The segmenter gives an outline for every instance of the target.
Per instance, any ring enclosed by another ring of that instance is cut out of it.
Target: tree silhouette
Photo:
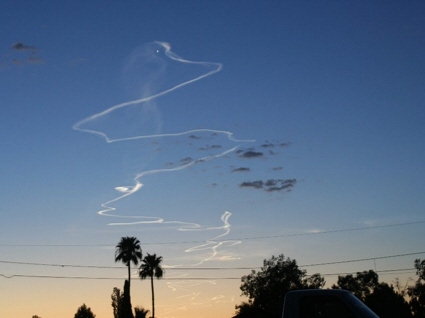
[[[332,288],[340,288],[348,290],[361,300],[373,311],[380,317],[395,318],[411,318],[412,314],[409,305],[402,295],[395,290],[393,286],[386,283],[379,283],[379,276],[374,270],[367,270],[369,271],[357,272],[355,276],[352,275],[338,276],[337,285],[333,285]]]
[[[132,307],[131,303],[130,294],[129,284],[128,280],[125,280],[124,285],[124,289],[122,297],[122,300],[120,312],[121,317],[119,318],[133,318]]]
[[[148,314],[149,310],[147,310],[142,307],[135,307],[134,312],[135,310],[135,318],[146,318],[147,314]]]
[[[94,318],[96,317],[91,310],[89,306],[88,308],[84,303],[83,305],[79,307],[75,315],[74,314],[74,318]]]
[[[402,295],[396,292],[393,286],[383,282],[378,284],[374,289],[372,294],[366,296],[364,303],[380,317],[391,318],[411,318],[412,314],[408,302],[404,299]]]
[[[111,304],[113,308],[113,312],[114,318],[123,318],[122,313],[123,295],[118,287],[114,287],[111,296],[111,300],[112,300]]]
[[[130,267],[132,262],[136,266],[142,258],[142,251],[140,245],[140,241],[135,237],[122,237],[119,243],[117,244],[115,254],[115,263],[120,261],[125,264],[128,268],[128,283],[130,288],[131,271]]]
[[[133,318],[132,307],[129,296],[129,293],[128,280],[126,280],[125,279],[123,292],[121,292],[119,288],[115,287],[114,286],[113,291],[111,295],[111,300],[112,300],[111,304],[113,308],[113,312],[114,318]]]
[[[152,302],[152,318],[155,318],[154,295],[154,288],[153,279],[155,276],[158,280],[159,279],[163,277],[164,271],[160,264],[162,260],[161,256],[157,257],[156,254],[151,255],[148,253],[144,258],[140,267],[139,271],[139,275],[142,280],[150,276],[151,280]]]
[[[345,289],[350,291],[357,297],[363,301],[365,301],[365,299],[368,295],[372,294],[374,289],[378,286],[379,282],[379,278],[377,273],[372,270],[368,270],[370,271],[357,272],[355,277],[351,274],[343,276],[338,276],[337,285],[333,285],[332,288],[338,288]]]
[[[296,261],[284,257],[283,253],[277,257],[273,256],[269,259],[264,260],[262,269],[257,272],[252,269],[251,274],[241,277],[242,283],[240,287],[243,295],[248,297],[248,303],[245,302],[235,308],[239,310],[234,317],[242,318],[249,317],[281,317],[281,314],[285,295],[289,290],[307,288],[320,288],[324,286],[325,282],[323,277],[318,274],[307,277],[305,270],[299,269]]]
[[[414,313],[414,317],[425,317],[425,260],[416,259],[414,264],[418,278],[414,286],[408,287],[408,295],[410,296],[410,300],[409,304],[413,313]]]

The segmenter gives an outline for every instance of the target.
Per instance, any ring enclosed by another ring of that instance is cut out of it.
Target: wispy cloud
[[[247,167],[239,167],[241,168],[236,168],[231,171],[232,172],[249,172],[251,169]]]
[[[38,49],[37,47],[28,45],[24,45],[24,44],[20,42],[17,42],[13,44],[11,48],[12,50],[23,51],[28,50],[33,51],[37,51]]]
[[[241,150],[237,151],[238,156],[242,158],[248,158],[246,159],[255,158],[263,157],[264,153],[262,152],[255,151],[250,149],[251,150],[245,150],[247,151]]]
[[[258,181],[246,181],[241,183],[240,186],[241,187],[250,187],[258,189],[262,189],[264,185],[264,182],[260,180],[256,180]]]
[[[283,147],[287,147],[291,144],[288,142],[281,142],[275,143],[267,142],[261,145],[262,148],[266,148]]]
[[[202,151],[209,150],[213,150],[222,148],[222,146],[220,145],[210,145],[212,146],[207,145],[207,146],[201,147],[198,149]]]
[[[290,192],[297,182],[297,180],[295,179],[270,179],[266,181],[259,180],[253,181],[248,181],[242,182],[239,186],[243,188],[246,187],[264,190],[268,192],[281,191],[283,191]]]
[[[26,45],[21,42],[15,42],[10,48],[10,53],[6,54],[6,60],[0,63],[0,69],[5,68],[9,66],[17,66],[22,67],[28,64],[41,64],[45,62],[39,55],[39,50],[36,46],[30,45]]]
[[[181,165],[182,164],[185,165],[190,163],[194,161],[193,158],[189,157],[187,157],[180,160]]]
[[[270,142],[266,141],[260,145],[260,148],[267,149],[269,150],[265,152],[257,150],[256,149],[252,147],[247,149],[240,149],[235,153],[241,158],[249,159],[258,158],[263,158],[267,155],[265,154],[272,155],[276,155],[279,153],[273,150],[275,148],[284,148],[289,146],[291,144],[288,142]]]

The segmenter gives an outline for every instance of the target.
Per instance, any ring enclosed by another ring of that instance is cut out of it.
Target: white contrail
[[[185,60],[179,57],[170,50],[171,46],[165,42],[160,42],[154,42],[162,46],[165,50],[165,55],[175,61],[189,64],[208,65],[212,65],[217,68],[195,78],[176,85],[170,88],[153,95],[135,100],[122,103],[118,104],[107,109],[101,112],[97,113],[82,120],[73,125],[73,129],[76,130],[99,135],[103,137],[109,143],[115,141],[120,141],[126,139],[122,139],[114,140],[109,138],[104,132],[88,129],[80,128],[83,124],[87,123],[106,115],[112,112],[121,108],[150,101],[159,97],[167,94],[175,90],[206,77],[214,74],[218,72],[222,69],[222,63],[202,62],[196,62]],[[175,134],[167,134],[163,135],[140,136],[129,139],[145,138],[149,138],[167,136],[171,136]]]
[[[143,185],[139,179],[145,176],[160,173],[177,171],[185,169],[197,163],[201,162],[205,162],[211,160],[215,158],[221,157],[236,150],[240,146],[236,146],[232,148],[215,155],[207,156],[192,161],[186,164],[174,168],[170,168],[156,169],[142,172],[137,174],[134,179],[135,185],[132,187],[120,187],[114,188],[124,194],[114,199],[108,201],[100,205],[106,209],[97,212],[101,215],[118,217],[137,218],[150,218],[143,216],[123,216],[107,213],[117,209],[109,205],[120,200],[135,193],[141,189]],[[122,223],[110,223],[110,225],[129,225],[133,224],[154,223],[164,223],[164,220],[160,218],[155,218],[154,217],[155,221],[145,221]]]
[[[121,194],[115,198],[101,204],[102,210],[97,212],[99,215],[120,218],[126,218],[127,222],[118,222],[108,223],[112,226],[125,226],[145,224],[173,224],[177,226],[179,231],[220,231],[220,234],[208,240],[203,244],[187,249],[186,252],[191,252],[208,250],[211,251],[210,256],[201,260],[199,264],[213,259],[217,259],[218,249],[224,246],[233,246],[240,243],[240,241],[216,241],[229,234],[231,227],[229,220],[231,213],[227,211],[221,216],[222,226],[212,227],[202,227],[200,224],[175,220],[167,220],[160,216],[126,215],[122,215],[114,213],[116,210],[115,203],[136,193],[143,188],[142,178],[146,176],[162,173],[168,173],[186,169],[196,164],[206,162],[226,155],[234,151],[239,147],[241,143],[254,142],[254,140],[239,140],[234,138],[232,132],[220,130],[202,128],[189,130],[182,132],[167,133],[145,134],[120,138],[112,138],[105,132],[100,129],[88,128],[83,126],[123,108],[135,105],[142,105],[160,97],[170,93],[182,87],[195,82],[221,71],[222,67],[222,63],[202,62],[195,62],[183,59],[171,51],[171,46],[165,42],[154,42],[165,50],[165,56],[176,62],[187,64],[207,66],[211,69],[200,75],[163,90],[158,93],[149,96],[115,105],[79,121],[73,125],[73,129],[79,131],[97,135],[103,137],[107,143],[130,141],[153,138],[177,137],[197,133],[209,133],[227,136],[227,139],[240,144],[219,153],[192,160],[189,162],[174,168],[153,169],[137,173],[133,179],[134,184],[130,186],[119,186],[114,189]],[[226,256],[225,259],[230,259],[230,256]],[[143,210],[140,214],[144,214]]]

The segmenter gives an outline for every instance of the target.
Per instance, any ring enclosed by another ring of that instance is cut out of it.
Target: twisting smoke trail
[[[88,129],[81,128],[81,126],[117,110],[128,106],[148,102],[159,97],[167,94],[182,87],[219,72],[222,68],[222,63],[200,62],[196,62],[185,60],[181,58],[171,51],[171,47],[168,43],[156,41],[155,43],[161,46],[165,49],[165,55],[175,61],[187,64],[202,65],[210,65],[216,68],[195,78],[185,81],[170,88],[162,91],[156,94],[145,97],[135,100],[118,104],[107,109],[101,112],[97,113],[82,120],[73,125],[73,129],[102,136],[108,143],[113,142],[127,140],[127,138],[119,139],[110,139],[104,132]],[[128,139],[150,138],[168,136],[176,136],[184,134],[184,133],[151,135],[141,136],[136,136]],[[231,136],[231,132],[222,132]]]
[[[169,224],[176,225],[179,231],[218,231],[223,232],[209,240],[204,244],[187,249],[186,252],[205,251],[210,251],[210,256],[200,261],[199,264],[216,258],[220,247],[227,246],[233,246],[240,243],[233,241],[229,242],[223,241],[217,242],[216,240],[229,234],[231,226],[228,220],[232,214],[227,211],[221,216],[222,226],[214,227],[202,227],[199,223],[174,220],[167,220],[160,216],[126,215],[116,213],[117,208],[115,206],[118,202],[135,194],[143,188],[142,179],[147,176],[178,171],[225,156],[236,150],[242,143],[253,142],[253,140],[238,140],[233,137],[233,132],[203,128],[186,130],[181,132],[159,132],[160,128],[158,123],[154,132],[142,133],[132,133],[128,136],[120,137],[115,137],[106,132],[111,126],[107,124],[97,129],[96,125],[102,125],[106,121],[119,122],[123,116],[123,125],[129,126],[125,121],[128,115],[124,110],[134,111],[136,106],[147,117],[141,118],[132,115],[131,119],[136,118],[145,121],[149,125],[159,122],[159,112],[156,107],[156,100],[178,89],[219,72],[222,68],[222,64],[207,62],[195,62],[183,59],[172,52],[169,44],[164,42],[154,42],[154,48],[159,48],[152,51],[152,45],[149,50],[142,55],[149,62],[154,61],[160,70],[154,72],[152,78],[147,80],[146,85],[140,88],[143,93],[141,98],[117,104],[82,120],[73,125],[73,129],[79,131],[96,135],[104,138],[107,143],[125,142],[158,138],[182,137],[187,136],[195,138],[194,134],[202,134],[221,135],[226,137],[228,141],[239,144],[216,153],[189,160],[175,167],[153,169],[140,172],[134,172],[133,186],[119,186],[114,188],[120,195],[102,204],[102,210],[98,211],[98,215],[120,218],[127,218],[128,222],[113,222],[108,224],[114,226],[124,226],[146,224]],[[154,80],[158,80],[166,68],[164,62],[159,57],[160,50],[164,52],[165,57],[174,63],[179,63],[184,65],[201,66],[204,71],[191,78],[173,84],[152,94]],[[116,132],[120,133],[122,128],[119,124]],[[138,130],[144,128],[139,124]]]
[[[126,225],[143,224],[154,223],[177,224],[182,224],[191,226],[196,227],[200,227],[200,225],[193,223],[189,223],[177,221],[166,221],[159,217],[133,216],[124,216],[107,213],[114,210],[117,208],[108,205],[122,199],[125,197],[133,194],[141,189],[143,185],[139,180],[144,176],[152,174],[157,174],[159,173],[176,171],[185,169],[197,163],[201,162],[205,162],[225,155],[236,150],[238,146],[232,148],[221,153],[217,155],[209,156],[198,159],[192,161],[187,164],[175,168],[163,169],[158,169],[146,171],[140,173],[136,175],[134,179],[135,183],[135,187],[117,187],[116,190],[124,193],[124,194],[114,199],[102,204],[105,209],[98,212],[101,215],[119,217],[132,218],[155,219],[148,221],[149,220],[129,222],[111,223],[108,225]],[[178,230],[184,230],[183,228]],[[227,217],[226,220],[227,223]]]

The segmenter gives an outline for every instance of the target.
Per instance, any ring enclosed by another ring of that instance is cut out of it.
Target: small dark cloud
[[[40,64],[44,63],[43,59],[38,55],[39,49],[35,46],[26,45],[21,42],[16,42],[10,48],[12,52],[10,55],[11,57],[9,61],[3,62],[1,66],[7,66],[14,65],[22,67],[28,64]]]
[[[24,45],[24,44],[20,42],[17,42],[13,44],[11,48],[13,50],[30,50],[34,51],[38,50],[37,47],[33,46]]]
[[[250,168],[246,167],[239,167],[241,168],[236,168],[231,171],[232,172],[249,172],[250,170]]]
[[[187,164],[193,161],[193,159],[191,157],[187,157],[180,160],[180,162],[184,164]]]
[[[272,170],[274,171],[278,171],[283,170],[283,167],[273,167]]]
[[[263,157],[263,152],[259,152],[251,150],[247,150],[249,151],[246,151],[241,154],[240,153],[240,157],[245,158],[254,158]]]
[[[276,143],[266,142],[260,146],[263,148],[267,148],[282,147],[288,147],[290,144],[290,142],[280,142]]]
[[[223,147],[220,145],[213,145],[211,146],[207,146],[199,148],[199,150],[206,151],[204,150],[208,150],[219,149]]]
[[[276,145],[272,143],[266,143],[261,145],[262,148],[266,148],[275,147]]]
[[[255,181],[247,181],[243,182],[238,186],[243,187],[250,187],[258,189],[262,189],[264,184],[263,181],[259,180]]]
[[[187,138],[194,139],[201,139],[201,137],[195,135],[191,135]]]
[[[270,179],[266,181],[259,180],[242,182],[239,186],[242,187],[249,187],[257,189],[261,189],[266,191],[269,192],[280,191],[284,191],[288,192],[292,190],[292,189],[295,185],[297,181],[296,179]]]
[[[276,179],[269,179],[265,184],[265,190],[269,192],[276,191],[291,191],[297,182],[296,179],[288,179],[284,180],[280,179],[274,180]]]

